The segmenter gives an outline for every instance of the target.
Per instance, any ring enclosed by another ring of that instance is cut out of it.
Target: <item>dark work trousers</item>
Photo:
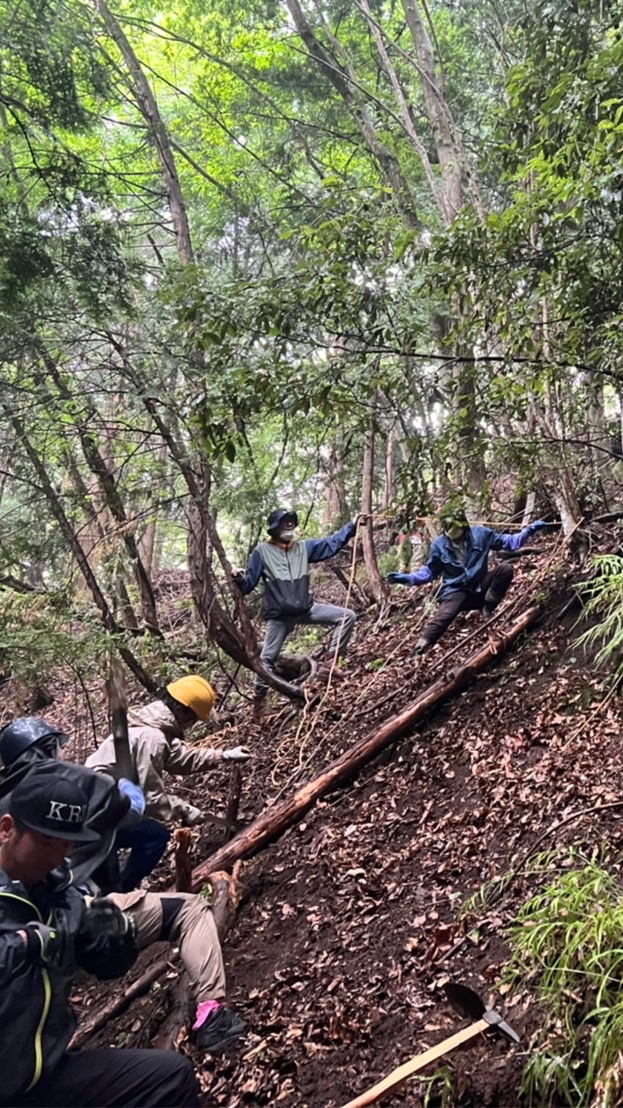
[[[51,1075],[44,1075],[33,1089],[18,1099],[12,1099],[11,1108],[196,1108],[199,1104],[199,1092],[192,1063],[185,1057],[173,1051],[150,1049],[101,1049],[80,1051],[66,1054]]]
[[[427,626],[423,629],[421,638],[432,646],[440,639],[460,612],[474,610],[481,610],[486,603],[492,610],[503,599],[511,583],[513,576],[513,568],[507,563],[501,563],[496,569],[487,573],[483,579],[479,590],[467,589],[455,590],[441,600],[437,613]]]
[[[164,852],[170,837],[170,832],[164,824],[151,818],[143,818],[140,822],[126,829],[118,830],[114,847],[121,849],[130,849],[131,853],[120,874],[121,892],[129,892],[136,888],[144,878],[148,876],[158,864]]]

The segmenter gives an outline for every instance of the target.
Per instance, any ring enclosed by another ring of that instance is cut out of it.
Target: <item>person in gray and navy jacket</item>
[[[263,616],[266,622],[266,633],[260,657],[268,669],[272,669],[287,637],[296,626],[302,624],[319,624],[335,628],[327,654],[317,674],[327,680],[335,658],[343,656],[356,623],[356,613],[349,609],[314,601],[310,588],[309,564],[328,560],[344,548],[356,532],[357,524],[366,522],[366,517],[362,516],[326,538],[302,540],[296,538],[297,512],[286,509],[276,509],[268,517],[268,541],[260,542],[251,555],[246,571],[238,571],[234,576],[243,595],[249,594],[263,577],[265,585],[263,604]],[[256,675],[254,711],[260,716],[268,686]],[[336,665],[332,676],[339,679],[344,676]]]
[[[450,503],[439,512],[439,522],[443,533],[432,543],[428,563],[415,573],[389,573],[386,578],[390,583],[414,586],[425,584],[441,576],[442,586],[437,614],[424,629],[415,649],[415,654],[422,655],[440,639],[460,612],[479,609],[487,619],[505,596],[513,578],[513,568],[506,562],[488,572],[488,556],[490,551],[517,551],[538,531],[549,526],[543,520],[536,521],[515,534],[497,532],[487,527],[469,525],[463,505]]]

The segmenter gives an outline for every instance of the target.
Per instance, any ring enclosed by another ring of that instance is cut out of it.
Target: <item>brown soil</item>
[[[541,626],[455,700],[362,772],[355,782],[318,805],[305,821],[242,869],[246,895],[225,950],[232,1002],[250,1022],[245,1049],[218,1061],[195,1058],[208,1105],[337,1108],[405,1060],[464,1025],[446,1004],[440,985],[449,978],[469,984],[503,1012],[525,1041],[521,1049],[488,1039],[446,1059],[455,1105],[519,1105],[519,1086],[526,1048],[540,1015],[523,997],[500,994],[498,986],[507,951],[504,929],[540,878],[522,864],[531,844],[566,814],[623,797],[623,769],[620,756],[621,702],[618,697],[592,719],[591,714],[607,692],[606,679],[573,646],[577,613],[558,618],[569,596],[571,570],[559,574],[556,595]],[[389,614],[378,627],[371,616],[361,620],[348,662],[349,681],[330,693],[313,730],[290,705],[278,700],[262,728],[252,725],[244,701],[237,707],[238,726],[226,728],[226,745],[243,742],[253,747],[254,760],[245,773],[241,814],[249,820],[280,792],[290,791],[384,719],[395,713],[446,667],[460,662],[461,648],[448,659],[448,653],[476,632],[464,651],[476,649],[485,633],[478,615],[461,616],[441,645],[417,667],[412,653],[422,620],[422,595],[397,591]],[[166,980],[92,1041],[136,1046],[148,1044],[170,1004]],[[569,841],[591,849],[604,843],[616,864],[623,836],[618,810],[574,822],[539,844],[542,851]],[[220,770],[199,780],[176,781],[176,789],[222,814],[227,794],[227,772]],[[517,872],[502,896],[465,909],[467,899],[511,867]],[[524,607],[538,558],[521,562],[510,604]],[[415,1082],[383,1103],[420,1105],[426,1085]],[[83,1011],[111,995],[99,985],[78,995]],[[218,845],[212,828],[197,843],[198,861]],[[166,887],[171,878],[170,865],[163,866],[153,886]]]

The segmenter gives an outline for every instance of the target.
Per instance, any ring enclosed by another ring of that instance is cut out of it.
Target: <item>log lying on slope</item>
[[[301,820],[317,800],[356,775],[359,770],[425,717],[434,708],[464,687],[473,676],[506,651],[519,636],[536,621],[542,611],[541,605],[532,605],[503,631],[491,635],[486,645],[474,653],[460,666],[455,667],[427,688],[402,712],[386,721],[379,729],[363,737],[310,782],[300,788],[290,796],[266,809],[254,822],[195,869],[193,875],[193,889],[198,890],[215,870],[227,870],[237,861],[251,857],[278,838],[289,828]]]

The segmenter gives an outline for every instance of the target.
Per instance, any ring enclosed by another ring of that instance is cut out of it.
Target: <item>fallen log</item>
[[[179,969],[179,960],[173,956],[168,944],[157,944],[168,953],[164,956],[157,957],[122,994],[113,998],[80,1025],[74,1035],[69,1045],[72,1050],[80,1047],[107,1023],[127,1009],[132,1001],[145,994],[154,982],[165,977],[172,969]],[[211,873],[208,879],[213,889],[213,898],[211,906],[220,941],[222,941],[231,927],[242,895],[242,887],[239,881],[239,866],[235,866],[231,876],[225,872]],[[148,947],[142,958],[153,956],[153,947]]]
[[[386,721],[379,729],[361,738],[315,778],[297,790],[289,797],[269,807],[252,823],[195,869],[193,873],[193,889],[199,889],[214,870],[227,870],[237,861],[253,856],[279,837],[290,827],[300,821],[319,799],[357,774],[359,770],[429,714],[431,710],[463,688],[475,674],[483,669],[495,658],[506,652],[519,635],[533,624],[542,612],[542,605],[533,605],[504,630],[490,635],[487,645],[472,654],[463,665],[455,667],[425,690],[402,712]]]

